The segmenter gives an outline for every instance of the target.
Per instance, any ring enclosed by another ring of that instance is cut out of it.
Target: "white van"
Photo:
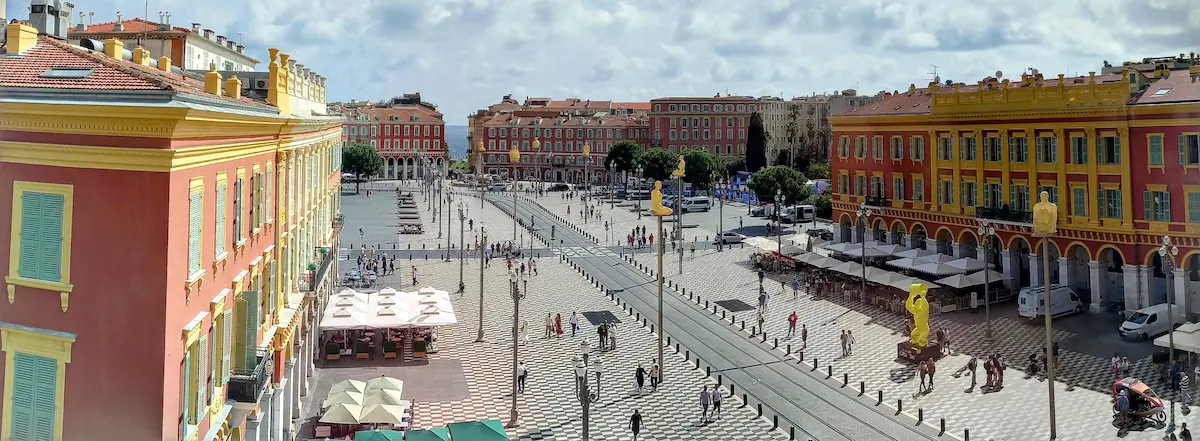
[[[1055,284],[1050,287],[1051,298],[1050,305],[1050,315],[1054,317],[1081,312],[1083,310],[1082,303],[1077,294],[1067,285]],[[1019,293],[1018,314],[1022,317],[1033,319],[1041,317],[1045,310],[1045,303],[1043,299],[1045,292],[1044,286],[1022,288]]]
[[[712,204],[710,199],[706,197],[688,197],[683,199],[681,205],[683,212],[703,211],[707,211],[711,208]]]
[[[815,206],[811,205],[796,205],[792,217],[794,222],[809,222],[815,220]]]
[[[1171,328],[1172,321],[1168,318],[1166,302],[1134,311],[1127,320],[1120,325],[1119,332],[1121,337],[1135,336],[1143,340],[1168,332]],[[1175,319],[1174,323],[1179,324],[1183,323],[1184,314],[1181,308],[1174,308]]]

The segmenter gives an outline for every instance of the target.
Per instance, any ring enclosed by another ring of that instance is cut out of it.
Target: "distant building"
[[[117,39],[123,42],[124,49],[130,51],[139,46],[148,50],[152,58],[166,56],[171,58],[173,65],[186,70],[208,70],[211,65],[220,71],[241,72],[253,72],[260,60],[247,54],[244,46],[222,35],[217,35],[212,29],[202,29],[200,23],[192,23],[190,28],[171,26],[169,14],[162,14],[158,23],[141,18],[125,19],[118,12],[116,21],[91,24],[82,23],[84,13],[80,13],[80,21],[66,36],[72,43],[98,50],[103,50],[86,41],[102,42],[109,39]]]
[[[449,163],[449,147],[445,140],[445,124],[442,113],[438,112],[436,105],[422,100],[419,93],[413,93],[371,105],[343,105],[342,110],[346,119],[343,128],[343,139],[349,142],[370,143],[384,159],[385,165],[380,177],[384,179],[414,179],[424,177],[427,163],[444,172]]]
[[[746,96],[715,96],[711,97],[678,97],[656,98],[651,101],[652,109],[650,113],[651,146],[661,147],[676,153],[688,148],[703,149],[724,158],[744,157],[750,115],[759,110],[759,99]]]
[[[832,140],[828,135],[831,128],[828,117],[877,100],[882,96],[882,92],[874,96],[859,96],[855,89],[848,89],[839,92],[808,96],[794,97],[789,100],[768,96],[760,98],[760,113],[763,118],[765,129],[769,136],[767,147],[767,163],[774,163],[780,152],[802,142],[811,127],[814,133],[826,133],[826,142],[821,153],[822,157],[828,158]],[[794,119],[796,123],[795,133],[789,137],[788,128]]]

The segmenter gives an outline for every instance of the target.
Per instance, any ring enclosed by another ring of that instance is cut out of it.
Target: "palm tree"
[[[789,105],[788,111],[789,121],[786,129],[789,152],[789,166],[795,169],[795,145],[799,130],[798,120],[800,113],[800,105],[794,102]]]

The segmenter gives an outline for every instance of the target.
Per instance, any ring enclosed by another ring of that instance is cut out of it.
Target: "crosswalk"
[[[578,246],[567,246],[560,248],[560,252],[565,255],[572,258],[619,258],[618,254],[607,248],[590,248]]]

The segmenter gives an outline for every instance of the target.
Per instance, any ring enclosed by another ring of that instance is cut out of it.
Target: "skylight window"
[[[73,79],[84,78],[94,73],[95,69],[93,68],[71,67],[54,67],[42,73],[40,77],[47,78],[60,78]]]
[[[1174,88],[1166,88],[1158,90],[1152,94],[1154,95],[1152,96],[1163,96],[1169,93]]]

